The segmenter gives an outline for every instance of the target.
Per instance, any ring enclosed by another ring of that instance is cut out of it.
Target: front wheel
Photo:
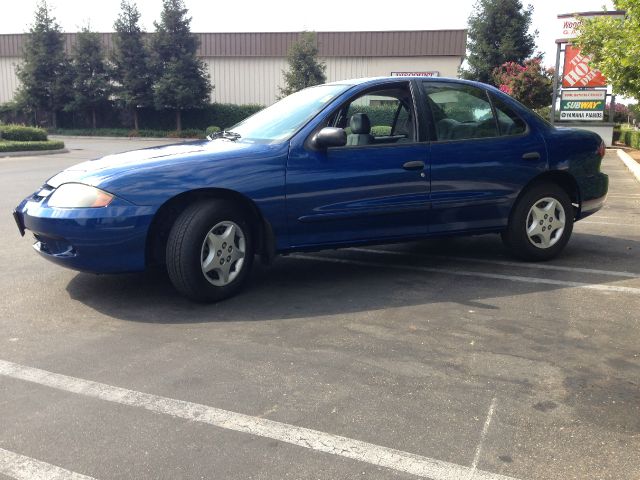
[[[249,224],[243,214],[229,202],[215,200],[192,204],[178,218],[172,228],[168,240],[166,254],[167,271],[172,282],[179,292],[193,300],[207,302],[218,301],[234,295],[239,291],[247,277],[253,261],[254,251],[252,233]]]
[[[558,255],[566,245],[571,235],[574,221],[574,209],[566,192],[556,184],[546,183],[534,186],[523,195],[517,203],[512,211],[507,229],[502,233],[502,238],[505,244],[512,254],[525,260],[534,261],[548,260]]]

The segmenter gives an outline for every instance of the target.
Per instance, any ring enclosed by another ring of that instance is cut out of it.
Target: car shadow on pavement
[[[191,323],[272,320],[336,315],[436,303],[452,302],[475,309],[488,311],[497,309],[484,299],[557,290],[566,286],[501,280],[401,268],[418,266],[454,271],[459,270],[602,284],[621,282],[622,277],[528,268],[517,265],[493,265],[490,261],[513,261],[505,253],[496,235],[440,239],[367,248],[404,253],[391,255],[347,249],[310,254],[325,261],[298,258],[294,256],[278,258],[273,266],[265,267],[256,262],[247,286],[238,296],[216,304],[198,304],[181,297],[174,289],[165,273],[157,271],[138,274],[108,275],[77,274],[66,286],[70,297],[102,313],[121,320],[154,323]],[[564,253],[548,265],[563,265],[571,267],[625,271],[632,267],[631,260],[637,261],[640,243],[632,240],[581,233],[576,233]],[[338,258],[346,262],[338,263],[325,260]],[[354,261],[373,264],[372,266],[350,263]]]

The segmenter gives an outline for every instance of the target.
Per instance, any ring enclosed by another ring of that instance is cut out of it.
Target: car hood
[[[224,138],[212,141],[198,141],[148,148],[109,155],[96,159],[83,162],[70,167],[50,178],[46,183],[55,188],[64,183],[78,182],[96,186],[108,179],[123,174],[153,168],[163,165],[190,162],[195,162],[204,158],[208,161],[223,158],[227,159],[246,155],[256,150],[267,149],[269,145],[246,142],[231,141]]]

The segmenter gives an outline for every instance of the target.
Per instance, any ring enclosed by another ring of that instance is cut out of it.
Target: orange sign
[[[607,80],[600,71],[593,69],[589,66],[590,57],[581,54],[579,49],[570,45],[566,46],[562,86],[565,88],[569,87],[603,87],[607,86]]]

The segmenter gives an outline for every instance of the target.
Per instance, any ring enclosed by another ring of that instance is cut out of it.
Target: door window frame
[[[428,127],[430,142],[441,144],[444,143],[454,143],[469,141],[482,141],[502,139],[511,139],[528,136],[530,132],[530,127],[528,122],[513,108],[506,102],[504,102],[517,116],[525,125],[525,131],[516,135],[502,135],[495,106],[493,101],[494,95],[487,90],[476,86],[463,83],[438,80],[437,81],[429,80],[420,80],[419,89],[422,95],[422,102]],[[490,106],[496,128],[497,136],[477,137],[454,139],[438,139],[435,124],[435,116],[426,89],[427,85],[443,85],[455,88],[459,86],[474,89],[483,93],[487,100]]]
[[[420,87],[412,80],[403,80],[401,81],[390,81],[374,85],[354,94],[335,107],[330,109],[330,111],[314,130],[310,133],[304,143],[305,147],[310,150],[317,150],[311,146],[311,140],[317,132],[324,128],[329,126],[328,122],[334,115],[357,99],[371,93],[386,89],[397,89],[403,86],[408,86],[412,104],[412,110],[414,121],[414,140],[410,142],[383,144],[385,143],[362,145],[347,145],[327,148],[327,151],[356,150],[362,149],[377,148],[403,147],[421,144],[429,141],[426,136],[423,110],[418,102],[420,95]],[[398,119],[394,118],[394,122]]]

